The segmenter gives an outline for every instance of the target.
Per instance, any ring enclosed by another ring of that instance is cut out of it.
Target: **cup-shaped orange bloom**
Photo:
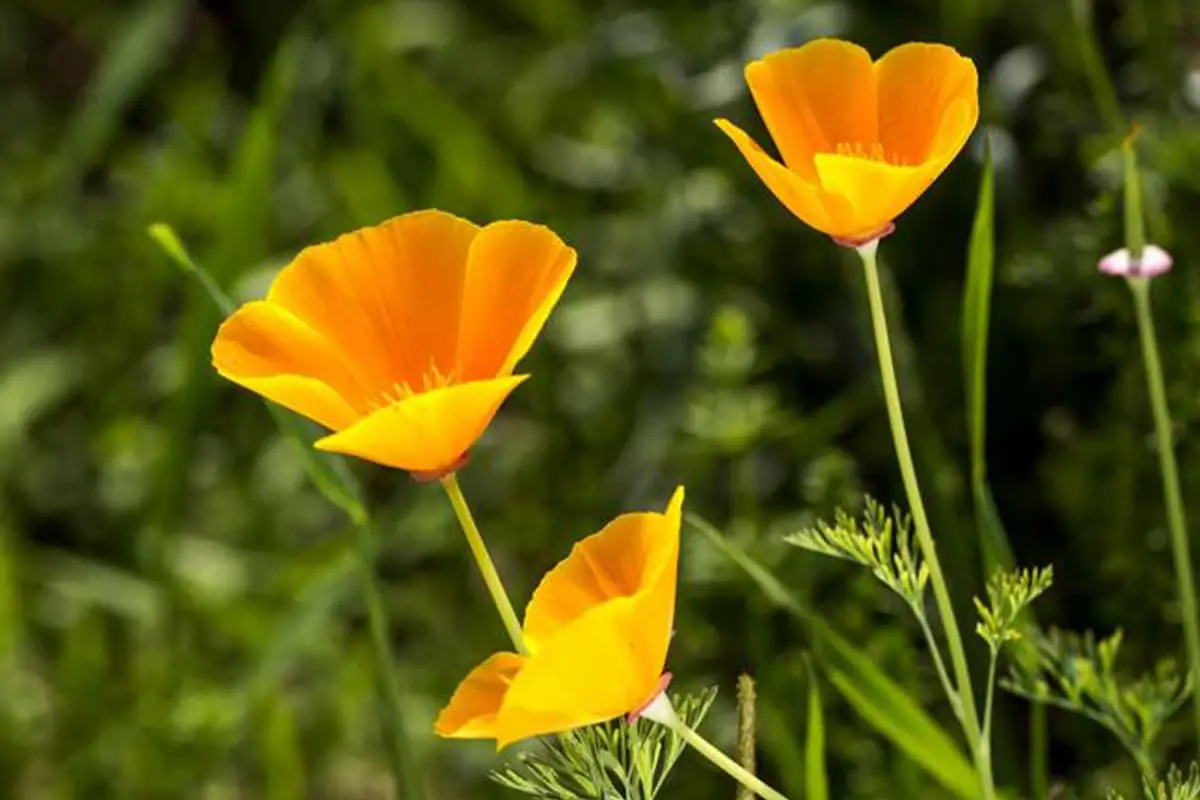
[[[745,74],[751,93],[785,164],[778,163],[740,128],[721,118],[716,124],[731,138],[757,174],[782,203],[805,223],[845,244],[862,244],[889,232],[893,223],[939,176],[964,146],[978,120],[978,76],[973,63],[946,45],[915,43],[898,46],[873,63],[867,51],[853,43],[821,38],[798,48],[773,53],[746,66]]]
[[[578,542],[568,557],[547,574],[531,598],[524,620],[524,638],[528,655],[501,652],[490,657],[466,677],[436,721],[435,732],[442,737],[495,739],[499,748],[528,737],[565,731],[640,711],[659,694],[674,620],[683,493],[682,487],[675,492],[665,513],[630,513],[617,518],[598,533]]]
[[[527,376],[513,376],[516,364],[526,354],[563,291],[576,263],[576,253],[548,228],[520,221],[495,222],[482,228],[445,212],[429,210],[406,214],[303,250],[274,280],[265,300],[246,303],[221,326],[211,350],[215,367],[224,377],[335,431],[315,444],[319,449],[353,455],[428,478],[443,475],[459,466],[512,390]]]

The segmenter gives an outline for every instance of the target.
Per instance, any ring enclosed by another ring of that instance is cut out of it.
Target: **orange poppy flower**
[[[978,76],[973,63],[946,45],[914,43],[898,46],[873,63],[867,51],[853,43],[823,38],[796,48],[774,53],[747,65],[744,76],[786,167],[768,155],[747,134],[724,118],[715,123],[730,137],[764,183],[789,210],[807,224],[849,246],[859,245],[889,233],[896,219],[933,183],[965,145],[978,120]]]
[[[461,465],[506,398],[526,376],[512,374],[517,363],[526,354],[560,296],[576,262],[576,253],[547,228],[520,221],[497,222],[482,228],[442,211],[430,210],[406,214],[303,250],[275,279],[265,300],[246,303],[222,324],[211,349],[214,365],[222,376],[334,431],[315,444],[319,449],[351,455],[409,471],[421,479],[440,477]]]
[[[665,689],[663,673],[674,619],[683,489],[677,489],[664,513],[633,513],[620,516],[601,531],[576,544],[569,556],[544,577],[528,605],[523,626],[527,656],[504,652],[491,656],[466,677],[436,720],[435,732],[442,737],[495,739],[500,749],[515,741],[538,735],[560,732],[641,711]]]

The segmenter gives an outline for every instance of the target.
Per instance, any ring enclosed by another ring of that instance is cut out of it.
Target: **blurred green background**
[[[740,542],[955,731],[914,622],[863,570],[785,546],[780,535],[871,495],[901,500],[857,268],[850,255],[788,216],[710,121],[726,115],[767,141],[740,74],[747,59],[824,34],[852,38],[878,54],[909,39],[946,41],[976,60],[997,168],[997,265],[991,336],[989,462],[993,491],[1021,564],[1055,564],[1058,583],[1037,608],[1043,622],[1104,632],[1124,626],[1131,674],[1183,652],[1134,319],[1125,286],[1095,272],[1097,256],[1120,245],[1119,160],[1112,147],[1138,121],[1152,236],[1175,254],[1177,269],[1154,288],[1187,498],[1199,496],[1200,225],[1200,6],[1193,0],[692,0],[312,0],[111,2],[11,0],[0,5],[0,798],[382,798],[388,796],[365,619],[354,578],[354,538],[344,516],[317,493],[257,398],[219,380],[207,362],[218,313],[145,234],[149,223],[166,221],[236,299],[253,298],[300,247],[414,208],[437,206],[482,222],[518,216],[549,224],[580,251],[580,269],[526,366],[536,376],[510,400],[461,480],[517,603],[574,542],[623,510],[661,507],[676,483],[687,484],[689,505]],[[465,671],[503,643],[503,631],[471,566],[445,497],[399,473],[356,462],[381,533],[380,559],[414,751],[432,799],[515,797],[486,780],[497,761],[489,744],[435,741],[431,721]],[[968,484],[959,325],[966,247],[980,176],[980,136],[882,245],[913,441],[945,567],[963,609],[983,577]],[[761,773],[795,798],[802,796],[806,634],[701,538],[688,532],[671,666],[681,686],[722,688],[704,730],[723,745],[733,736],[733,685],[742,670],[759,679]],[[824,693],[833,798],[938,798],[945,793],[829,690]],[[1049,726],[1056,797],[1102,797],[1106,786],[1132,787],[1133,769],[1112,738],[1088,721],[1052,711]],[[1026,789],[1028,705],[1001,693],[996,747],[1000,782]],[[735,787],[686,754],[665,796],[732,800]],[[1191,747],[1183,713],[1163,738],[1169,754],[1186,758]]]

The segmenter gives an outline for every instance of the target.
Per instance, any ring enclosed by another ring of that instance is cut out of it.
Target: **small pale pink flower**
[[[1165,273],[1172,268],[1173,260],[1169,253],[1157,245],[1150,244],[1144,247],[1140,259],[1134,259],[1127,248],[1122,248],[1103,257],[1099,263],[1099,269],[1106,274],[1123,277],[1140,277],[1151,278]]]

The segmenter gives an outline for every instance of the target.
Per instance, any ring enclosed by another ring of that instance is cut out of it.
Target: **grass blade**
[[[817,673],[810,663],[808,668],[809,678],[808,713],[805,753],[806,773],[806,800],[829,800],[829,793],[825,757],[825,736],[823,712]]]
[[[1010,569],[1014,567],[1012,552],[991,498],[986,476],[986,396],[987,350],[994,265],[994,168],[990,141],[985,139],[984,164],[978,203],[968,250],[967,271],[963,302],[962,333],[963,363],[967,412],[972,494],[982,541],[986,572],[990,573],[997,569]]]
[[[841,636],[813,610],[805,606],[769,571],[705,520],[693,514],[686,514],[686,520],[727,557],[741,568],[769,599],[795,616],[804,624],[815,644],[818,661],[831,683],[868,723],[887,738],[938,782],[964,800],[976,800],[980,794],[974,768],[954,741],[924,709],[876,666],[870,658]]]
[[[990,140],[985,138],[983,170],[977,207],[968,250],[967,273],[963,302],[962,343],[970,461],[970,478],[977,529],[981,538],[985,577],[999,570],[1008,571],[1016,568],[1016,559],[993,498],[986,472],[986,381],[991,299],[994,282],[994,160]],[[1044,705],[1035,703],[1031,708],[1029,756],[1033,798],[1044,798],[1048,791],[1045,745],[1046,710]],[[1028,647],[1019,643],[1012,651],[1017,658],[1027,660],[1036,657]],[[1032,625],[1037,623],[1029,609],[1024,612]]]

